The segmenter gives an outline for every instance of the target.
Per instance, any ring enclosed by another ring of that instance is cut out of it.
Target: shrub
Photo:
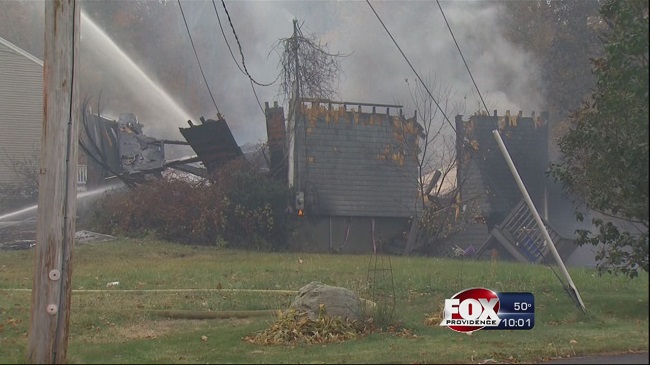
[[[263,175],[255,172],[238,160],[227,165],[216,174],[214,180],[216,185],[225,191],[225,198],[223,202],[222,211],[224,218],[224,238],[234,246],[260,249],[279,248],[284,248],[292,231],[286,211],[290,195],[290,191],[283,183],[270,179]]]
[[[158,238],[181,243],[211,245],[221,244],[225,241],[232,247],[263,249],[278,249],[284,247],[290,234],[290,230],[285,212],[290,192],[283,184],[270,179],[250,169],[242,162],[231,162],[221,169],[209,180],[190,181],[173,174],[141,184],[130,190],[115,192],[107,195],[99,201],[94,210],[92,220],[94,228],[113,234],[124,234],[130,236],[140,236],[152,233]]]

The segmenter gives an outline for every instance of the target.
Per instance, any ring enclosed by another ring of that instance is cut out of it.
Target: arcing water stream
[[[81,69],[90,74],[80,76],[81,90],[98,94],[101,90],[103,108],[116,113],[134,113],[145,126],[144,132],[149,136],[176,139],[181,136],[177,128],[190,119],[190,114],[180,106],[155,82],[88,16],[82,11],[81,16],[81,26],[80,59]]]
[[[80,74],[80,84],[87,84],[82,89],[91,90],[95,87],[102,90],[102,103],[106,103],[108,108],[121,113],[132,112],[142,121],[148,134],[155,134],[168,138],[174,138],[179,137],[178,126],[190,119],[189,113],[180,106],[155,82],[91,19],[82,10],[81,15],[81,40],[80,44],[81,62],[90,62],[94,67],[85,67],[86,71],[91,70],[95,73],[105,75],[98,79],[91,75]],[[38,205],[34,205],[15,211],[0,215],[0,222],[34,215]],[[98,195],[111,189],[116,186],[108,186],[90,191],[78,193],[77,199],[82,199]],[[93,82],[101,83],[95,86]]]
[[[13,212],[7,213],[3,215],[0,215],[0,222],[7,220],[11,218],[19,217],[23,215],[27,215],[29,213],[35,212],[39,205],[34,205],[29,207],[18,210]],[[83,192],[77,194],[77,200],[91,197],[99,195],[109,190],[116,188],[116,186],[106,186],[95,190]]]

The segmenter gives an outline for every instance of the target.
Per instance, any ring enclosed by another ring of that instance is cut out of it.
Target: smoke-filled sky
[[[98,94],[100,89],[106,113],[134,112],[146,127],[145,132],[155,137],[182,139],[177,127],[187,127],[186,119],[215,118],[216,111],[201,77],[176,0],[143,1],[157,15],[138,19],[144,30],[135,41],[124,36],[127,32],[101,13],[110,7],[134,6],[134,2],[82,1],[87,18],[82,17],[81,36],[81,62],[92,62],[92,69],[110,74],[111,84],[95,85],[93,75],[79,75],[80,82]],[[415,76],[365,1],[226,1],[227,6],[244,53],[248,70],[257,81],[264,83],[274,80],[278,73],[279,54],[271,49],[279,39],[291,36],[293,18],[300,20],[303,33],[317,35],[332,53],[351,54],[340,61],[343,70],[337,99],[372,103],[403,104],[407,115],[413,114],[413,103],[408,91],[415,86]],[[442,1],[442,7],[489,109],[523,111],[526,116],[533,110],[540,111],[543,106],[537,66],[531,56],[504,38],[502,25],[506,22],[499,1]],[[374,7],[421,77],[450,89],[454,98],[450,100],[434,91],[434,96],[457,109],[448,111],[450,120],[457,114],[471,115],[479,109],[477,94],[435,1],[371,1]],[[254,98],[248,78],[240,72],[231,57],[219,28],[212,1],[183,1],[182,5],[208,82],[219,109],[229,124],[239,145],[266,141],[266,128],[263,114]],[[241,62],[237,46],[220,1],[215,3],[237,60]],[[255,88],[261,102],[279,100],[277,85]],[[201,82],[182,88],[166,80],[170,71]],[[143,43],[154,45],[145,53],[137,45]],[[155,89],[158,83],[171,98],[166,98]],[[105,33],[117,45],[115,49],[101,33]],[[96,23],[101,32],[94,30],[88,19]],[[180,43],[167,41],[175,37],[184,41]]]
[[[340,83],[339,100],[412,105],[407,87],[414,87],[415,76],[365,1],[246,1],[226,3],[244,51],[247,67],[254,78],[263,83],[272,81],[278,73],[278,54],[270,50],[277,40],[291,35],[293,17],[303,23],[303,32],[316,34],[332,53],[351,54],[341,60],[343,72]],[[478,85],[490,109],[533,110],[540,110],[542,92],[530,89],[537,74],[533,59],[503,37],[498,3],[484,2],[442,2],[443,9]],[[421,77],[449,86],[458,99],[456,105],[468,104],[457,113],[471,114],[478,109],[478,100],[471,81],[435,1],[393,1],[389,2],[373,2],[374,7]],[[182,2],[190,24],[205,26],[215,36],[207,42],[196,43],[201,59],[212,59],[204,67],[219,107],[232,127],[236,139],[241,143],[265,140],[265,123],[246,77],[238,71],[228,52],[219,30],[212,2]],[[261,102],[274,100],[277,94],[277,87],[256,88]],[[204,105],[203,114],[215,113],[210,105]],[[231,47],[236,44],[228,31]],[[412,107],[404,111],[411,114]]]

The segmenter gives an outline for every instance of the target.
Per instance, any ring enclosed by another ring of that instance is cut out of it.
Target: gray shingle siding
[[[316,106],[317,109],[305,109],[297,130],[296,144],[297,188],[303,189],[306,194],[306,201],[317,201],[318,214],[329,216],[402,217],[414,216],[417,199],[417,159],[413,151],[416,150],[416,136],[407,125],[416,121],[383,114],[359,113],[355,111],[329,110]],[[401,142],[402,136],[406,136],[405,143]]]
[[[16,182],[17,178],[8,165],[12,160],[23,161],[40,149],[43,114],[43,90],[42,86],[43,76],[43,62],[0,37],[0,127],[2,131],[0,135],[0,183]]]
[[[482,115],[470,117],[469,121],[463,121],[461,116],[456,118],[457,132],[457,148],[459,160],[457,177],[462,200],[478,197],[479,213],[485,217],[490,228],[495,224],[499,224],[523,197],[496,143],[492,131],[498,128],[510,155],[526,187],[538,210],[542,208],[546,178],[545,173],[548,163],[548,115],[533,117],[511,116],[507,115],[499,117]]]

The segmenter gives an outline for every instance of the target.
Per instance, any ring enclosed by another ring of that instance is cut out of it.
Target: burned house
[[[299,217],[299,248],[306,251],[360,253],[378,250],[380,244],[385,245],[401,237],[408,228],[408,221],[417,212],[418,140],[423,131],[415,117],[407,118],[402,115],[401,106],[303,99],[298,112],[297,124],[288,124],[286,136],[289,150],[285,157],[281,155],[284,123],[282,108],[266,108],[271,166],[271,173],[282,178],[285,168],[281,162],[286,157],[287,180],[296,192],[296,202],[293,214]]]
[[[207,119],[201,118],[201,125],[195,125],[188,120],[189,128],[180,128],[181,133],[195,152],[200,160],[207,170],[207,174],[212,174],[226,163],[244,156],[241,149],[237,144],[225,120],[221,118],[217,120]]]
[[[87,112],[84,117],[82,131],[80,135],[80,143],[84,159],[88,160],[88,184],[92,187],[103,185],[107,179],[117,178],[130,185],[152,177],[159,177],[164,170],[171,168],[200,177],[208,177],[227,162],[244,157],[241,149],[237,144],[225,120],[221,118],[217,120],[200,118],[199,125],[188,120],[189,128],[178,128],[186,141],[160,140],[143,134],[143,126],[132,113],[121,114],[117,121]],[[181,157],[171,158],[170,150],[179,146],[185,147]]]
[[[138,122],[135,115],[128,113],[120,115],[117,121],[94,114],[86,113],[82,122],[82,128],[79,138],[81,150],[80,157],[87,163],[87,184],[90,189],[104,185],[107,181],[118,177],[128,182],[143,178],[147,174],[159,174],[163,167],[164,161],[164,146],[162,142],[143,134],[143,125]]]
[[[457,141],[457,182],[459,189],[457,202],[462,223],[463,230],[451,238],[464,251],[471,247],[478,257],[494,255],[519,261],[539,263],[549,256],[542,234],[537,228],[534,218],[527,208],[516,182],[497,144],[492,131],[498,130],[530,196],[562,257],[568,257],[575,249],[573,241],[559,232],[553,226],[549,194],[550,179],[545,173],[549,165],[548,148],[548,113],[524,117],[521,112],[512,116],[508,110],[504,116],[497,116],[496,112],[492,115],[475,115],[466,120],[458,115],[456,119]]]

